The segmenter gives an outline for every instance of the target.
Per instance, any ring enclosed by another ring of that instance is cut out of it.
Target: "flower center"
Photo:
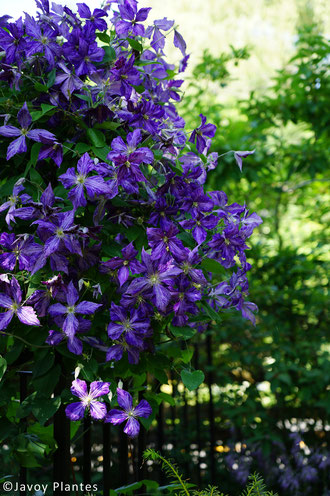
[[[67,308],[67,313],[70,314],[74,314],[75,310],[75,306],[70,306],[68,307]]]
[[[126,320],[122,323],[125,333],[126,332],[132,329],[130,321],[128,319]]]
[[[184,273],[184,274],[188,274],[191,269],[191,265],[187,262],[184,262],[182,265],[182,269]]]
[[[127,266],[129,263],[128,259],[127,261],[126,259],[123,263],[124,266]]]
[[[152,275],[149,278],[151,285],[155,285],[160,283],[159,275],[156,273]]]
[[[64,236],[64,232],[62,228],[58,228],[56,231],[56,236],[59,238],[63,238]]]
[[[93,399],[90,395],[89,393],[82,401],[83,405],[87,407],[89,406]]]
[[[19,308],[19,306],[15,301],[10,307],[11,311],[12,310],[15,314]]]
[[[84,184],[85,182],[86,177],[83,175],[78,174],[76,178],[76,183],[79,184]]]

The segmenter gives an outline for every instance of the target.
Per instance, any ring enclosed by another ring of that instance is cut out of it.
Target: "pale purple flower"
[[[78,329],[79,322],[75,314],[88,315],[94,314],[96,310],[102,306],[102,304],[98,304],[91,302],[87,301],[83,301],[77,304],[79,298],[79,294],[74,285],[72,281],[69,282],[66,292],[66,305],[60,304],[62,303],[57,303],[49,307],[49,314],[52,316],[65,316],[63,324],[63,330],[65,334],[69,337],[73,337]]]
[[[8,160],[18,153],[22,153],[27,151],[26,137],[34,141],[45,143],[55,142],[56,138],[54,134],[44,129],[37,129],[29,130],[32,122],[32,118],[27,106],[26,101],[17,114],[17,120],[21,127],[19,128],[9,125],[0,126],[0,135],[11,138],[15,137],[18,138],[9,144],[7,151],[7,160]]]
[[[67,416],[73,421],[83,419],[86,408],[90,411],[91,417],[97,420],[103,419],[107,413],[106,404],[99,401],[97,398],[109,394],[109,389],[110,383],[108,382],[95,381],[91,383],[89,392],[85,381],[83,380],[77,379],[72,382],[71,391],[73,395],[77,396],[80,400],[67,406],[65,411]]]
[[[242,173],[242,158],[244,158],[250,155],[254,154],[255,150],[251,150],[253,151],[235,151],[234,154],[235,159],[240,170]]]
[[[33,326],[39,326],[40,323],[34,310],[32,306],[26,306],[22,302],[22,291],[18,282],[14,276],[10,283],[10,297],[8,294],[0,293],[0,306],[8,310],[4,313],[0,313],[0,329],[1,331],[7,327],[15,314],[18,318],[23,324]]]
[[[122,410],[116,409],[110,410],[105,419],[105,423],[110,423],[117,425],[127,421],[123,431],[130,437],[135,437],[139,434],[140,428],[138,417],[148,418],[152,412],[152,408],[146,400],[141,400],[137,406],[133,409],[133,400],[131,394],[117,387],[117,401]]]

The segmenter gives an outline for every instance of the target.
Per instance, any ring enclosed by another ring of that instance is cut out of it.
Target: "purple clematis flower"
[[[129,364],[137,364],[139,361],[139,355],[141,351],[139,348],[129,345],[124,339],[116,340],[116,344],[108,348],[106,356],[106,361],[118,361],[122,359],[124,352],[127,352],[128,360]]]
[[[173,260],[169,260],[166,264],[159,264],[158,261],[153,260],[151,256],[143,248],[141,256],[145,270],[144,275],[133,280],[128,288],[126,292],[129,295],[133,295],[139,293],[145,293],[147,292],[152,294],[152,299],[156,307],[161,311],[165,311],[171,299],[171,293],[167,287],[172,281],[174,277],[182,272],[181,269],[173,264]]]
[[[207,237],[207,230],[213,229],[218,225],[219,219],[217,216],[213,215],[204,216],[203,214],[199,213],[196,217],[179,222],[181,226],[185,229],[192,229],[192,234],[195,240],[199,245],[205,241]]]
[[[127,135],[127,146],[120,136],[113,140],[111,144],[112,150],[108,155],[108,159],[113,161],[117,167],[116,173],[118,182],[125,190],[131,193],[138,193],[138,182],[146,182],[146,178],[142,173],[139,166],[142,162],[148,164],[153,162],[153,154],[147,147],[136,148],[142,139],[141,130],[136,130]]]
[[[63,160],[63,149],[61,144],[57,141],[54,141],[49,144],[44,146],[41,148],[39,153],[38,160],[43,160],[47,158],[52,158],[55,163],[59,168]]]
[[[181,240],[177,238],[177,234],[179,233],[179,229],[172,223],[164,220],[164,224],[162,228],[147,228],[147,234],[149,245],[152,249],[151,258],[154,260],[161,260],[163,263],[168,261],[171,257],[171,255],[176,259],[180,260],[184,254],[184,246]]]
[[[81,18],[86,19],[93,27],[94,28],[100,31],[103,31],[107,29],[107,25],[106,21],[101,17],[107,17],[107,14],[103,9],[95,8],[92,14],[91,11],[89,7],[84,3],[77,3],[78,8],[78,12]]]
[[[67,406],[65,411],[67,416],[73,421],[79,420],[83,418],[86,409],[89,409],[91,417],[97,420],[104,419],[107,413],[106,405],[98,400],[99,397],[109,394],[109,389],[110,383],[108,382],[95,381],[90,384],[90,389],[88,393],[86,381],[77,379],[72,382],[71,391],[73,395],[77,396],[80,400],[79,402],[73,403]]]
[[[101,62],[104,56],[104,49],[98,46],[97,42],[95,40],[95,31],[93,27],[86,24],[81,31],[81,29],[76,28],[71,32],[67,42],[63,46],[63,50],[64,54],[74,65],[77,76],[83,76],[87,74],[91,74],[97,71],[97,69],[94,63],[97,62]]]
[[[230,224],[225,228],[221,234],[219,233],[215,234],[212,239],[208,243],[209,247],[216,253],[216,257],[225,268],[232,267],[235,263],[234,258],[237,252],[241,252],[249,247],[245,243],[245,238],[240,231],[238,226],[234,224]]]
[[[48,62],[50,68],[53,68],[55,64],[55,57],[61,53],[61,49],[56,40],[57,35],[59,34],[57,29],[53,29],[50,25],[38,23],[34,18],[26,14],[25,21],[26,33],[30,38],[26,51],[27,58],[37,53],[43,53],[45,58]]]
[[[146,32],[146,36],[150,39],[153,34],[151,46],[157,52],[162,51],[165,46],[165,38],[166,38],[165,34],[162,34],[161,31],[168,31],[174,26],[174,21],[168,20],[165,16],[165,18],[154,21],[154,25],[147,28]]]
[[[206,117],[202,114],[200,114],[201,121],[201,125],[193,131],[189,140],[192,144],[196,142],[196,146],[199,153],[203,153],[206,146],[206,137],[210,138],[214,137],[216,130],[216,126],[210,123],[206,124]]]
[[[132,92],[132,86],[141,84],[141,77],[139,72],[134,65],[135,59],[133,55],[128,58],[122,56],[118,58],[110,72],[111,74],[111,91],[116,94],[129,98]]]
[[[66,99],[69,100],[72,94],[75,90],[80,90],[83,86],[83,81],[75,75],[67,67],[64,63],[60,62],[57,66],[64,72],[57,74],[54,84],[57,85],[61,85],[61,90]]]
[[[73,224],[75,212],[74,210],[66,212],[58,214],[53,222],[41,219],[33,223],[38,225],[38,231],[40,232],[40,236],[48,236],[44,246],[44,250],[37,260],[35,265],[31,272],[33,274],[45,265],[48,257],[56,255],[56,252],[64,246],[70,253],[75,253],[82,256],[82,253],[80,245],[75,235],[76,227],[78,227]],[[55,269],[59,271],[64,269]]]
[[[34,310],[32,306],[25,306],[22,302],[22,291],[18,282],[14,276],[10,283],[10,293],[11,297],[6,294],[0,292],[0,306],[8,310],[4,313],[0,313],[0,330],[4,329],[8,326],[12,319],[15,314],[16,314],[19,320],[24,324],[32,326],[39,326],[40,323]]]
[[[117,275],[120,287],[128,280],[129,274],[130,269],[132,274],[140,274],[143,270],[143,266],[136,258],[138,251],[134,249],[133,242],[122,249],[122,257],[115,257],[110,260],[106,262],[101,263],[100,268],[101,273],[108,273],[110,269],[110,271],[118,270]]]
[[[242,173],[242,158],[245,158],[250,155],[254,154],[255,150],[251,151],[235,151],[234,154],[235,159],[240,170]]]
[[[181,208],[185,211],[190,213],[194,216],[197,216],[201,212],[210,212],[213,208],[213,202],[204,192],[202,187],[197,187],[192,191],[191,191],[190,195],[185,197],[183,204]]]
[[[127,135],[127,145],[120,136],[113,139],[111,145],[112,151],[108,154],[107,158],[117,164],[117,162],[122,160],[122,157],[131,162],[138,165],[142,163],[148,164],[152,163],[154,159],[154,155],[150,149],[146,147],[142,147],[138,148],[139,143],[142,141],[142,137],[141,130],[137,129]]]
[[[26,46],[26,41],[24,38],[24,28],[21,16],[16,22],[8,23],[5,24],[6,30],[0,28],[0,46],[5,50],[6,54],[6,58],[5,60],[7,64],[20,63],[21,55]]]
[[[0,135],[11,138],[16,136],[16,139],[8,146],[6,159],[8,160],[18,153],[22,153],[27,151],[26,137],[34,141],[48,144],[57,140],[54,134],[46,130],[38,129],[28,130],[32,122],[32,118],[27,106],[26,101],[17,114],[17,120],[21,127],[19,128],[9,125],[0,126]]]
[[[15,217],[23,219],[31,219],[34,212],[34,207],[21,207],[19,206],[33,201],[29,194],[19,194],[25,189],[23,185],[25,179],[23,178],[17,181],[14,186],[12,195],[0,207],[0,213],[8,209],[5,219],[10,229],[11,222],[15,222]]]
[[[7,250],[0,254],[0,265],[3,269],[12,271],[17,264],[20,270],[30,270],[34,264],[34,263],[40,252],[41,245],[33,242],[33,237],[28,235],[21,236],[17,238],[14,234],[9,234],[5,232],[0,235],[0,246]]]
[[[137,419],[139,417],[148,418],[152,412],[152,408],[146,400],[141,400],[137,406],[133,409],[133,400],[131,394],[117,387],[117,401],[122,410],[116,409],[110,410],[105,419],[105,423],[110,423],[117,425],[127,421],[123,431],[130,437],[136,437],[139,433],[140,429],[140,425]]]
[[[130,4],[126,3],[123,5],[119,5],[120,17],[117,17],[115,25],[116,32],[118,36],[126,37],[130,34],[137,36],[144,36],[145,32],[144,26],[140,23],[146,20],[149,12],[152,8],[141,8],[138,12],[136,4]]]
[[[94,314],[96,310],[102,306],[102,304],[98,304],[91,302],[87,301],[83,301],[77,304],[76,304],[79,298],[79,294],[74,285],[72,281],[69,282],[66,292],[66,300],[67,306],[60,303],[55,304],[50,306],[48,311],[51,316],[65,316],[62,328],[65,334],[69,337],[73,337],[78,329],[79,322],[75,314],[88,315]]]
[[[122,336],[129,345],[142,349],[143,347],[143,338],[150,336],[150,324],[149,320],[142,316],[138,310],[134,309],[129,314],[127,310],[119,306],[112,302],[110,312],[111,321],[108,326],[108,336],[113,340],[117,340]]]
[[[79,160],[77,164],[77,173],[74,168],[69,168],[66,173],[59,176],[59,180],[61,181],[65,188],[69,188],[73,186],[73,188],[68,195],[73,204],[74,208],[87,205],[87,201],[84,192],[86,190],[87,195],[90,199],[94,199],[95,196],[110,194],[110,188],[101,176],[97,175],[92,176],[88,176],[88,174],[96,169],[95,163],[86,152]]]

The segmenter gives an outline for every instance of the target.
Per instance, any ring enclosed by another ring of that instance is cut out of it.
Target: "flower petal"
[[[98,308],[102,307],[102,304],[98,304],[91,302],[86,301],[82,301],[76,306],[75,311],[77,313],[85,315],[93,314]]]
[[[94,399],[100,396],[101,396],[105,395],[109,393],[109,388],[110,384],[109,382],[95,381],[91,383],[90,388],[90,396]]]
[[[124,389],[117,388],[117,400],[120,407],[127,411],[131,411],[133,403],[131,394],[126,391],[122,390]]]
[[[27,325],[38,326],[40,325],[40,321],[38,320],[37,315],[33,307],[29,306],[22,306],[24,307],[20,307],[17,311],[17,315],[20,321],[25,324]]]
[[[13,301],[8,296],[3,293],[0,293],[0,306],[4,308],[9,308],[13,303]]]
[[[84,380],[76,379],[72,382],[72,384],[70,389],[72,393],[72,394],[80,398],[83,398],[87,396],[88,394],[87,389],[87,385],[85,381]]]
[[[107,409],[105,404],[97,401],[92,401],[90,404],[90,413],[93,418],[99,420],[105,418],[105,417],[107,413]]]
[[[105,421],[107,423],[111,423],[114,425],[115,425],[119,424],[127,420],[127,414],[121,410],[116,409],[112,409],[107,415]]]
[[[152,409],[150,405],[147,401],[143,399],[143,401],[142,399],[134,410],[134,415],[140,417],[148,418],[151,414],[152,413]]]
[[[63,326],[63,330],[66,335],[70,338],[73,338],[79,326],[79,323],[77,319],[74,314],[70,313],[71,314],[68,314],[64,322]]]
[[[126,434],[130,437],[136,437],[139,433],[140,429],[140,425],[138,420],[134,418],[130,417],[127,422],[124,428],[124,433]]]
[[[0,329],[1,331],[5,329],[8,326],[12,319],[14,314],[13,313],[12,311],[7,311],[7,312],[0,314]]]
[[[65,412],[67,416],[68,417],[73,421],[79,420],[83,418],[85,409],[84,405],[80,402],[76,402],[71,404],[67,406]]]

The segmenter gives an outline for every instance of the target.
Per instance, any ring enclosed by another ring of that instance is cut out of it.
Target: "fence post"
[[[22,403],[27,396],[28,373],[29,374],[33,373],[30,371],[19,371],[20,395],[20,403]],[[25,488],[27,483],[27,468],[21,466],[19,476],[20,487]],[[26,419],[22,419],[21,424],[23,427],[23,432],[26,432],[27,424]],[[20,496],[26,496],[26,489],[20,489]]]
[[[120,429],[119,438],[119,482],[121,486],[123,485],[127,485],[128,481],[128,442],[127,435],[122,431],[124,430]]]
[[[57,444],[57,448],[54,454],[53,463],[53,482],[63,483],[65,484],[69,483],[70,457],[70,422],[65,413],[65,408],[62,404],[54,416],[54,438]],[[62,370],[59,381],[55,388],[55,395],[60,395],[66,386],[66,381],[65,372],[63,369],[63,365],[62,356],[55,350],[55,363],[59,364]],[[62,491],[60,487],[56,488],[54,485],[54,496],[62,496]]]
[[[83,477],[84,485],[91,484],[91,424],[91,418],[89,415],[86,417],[84,417],[83,424]]]
[[[197,478],[198,488],[202,487],[201,486],[201,472],[200,465],[201,459],[200,461],[201,443],[201,416],[199,400],[199,387],[195,391],[195,403],[196,425],[196,437],[198,454],[197,459]],[[199,345],[196,343],[194,346],[194,366],[197,371],[199,368]]]
[[[140,431],[138,436],[137,449],[137,465],[138,463],[137,470],[138,480],[144,480],[146,477],[146,466],[144,462],[143,464],[143,452],[145,451],[146,447],[146,432],[143,426],[141,426]],[[139,391],[139,400],[140,402],[143,398],[143,391]]]
[[[110,466],[111,458],[110,454],[111,446],[111,438],[110,423],[103,423],[103,492],[104,496],[109,496],[110,486],[110,470],[111,470]]]
[[[212,366],[213,366],[212,359],[212,337],[210,333],[206,337],[207,359],[208,370],[207,377],[207,381],[209,392],[210,399],[208,406],[209,421],[210,429],[209,428],[210,450],[209,456],[210,464],[210,474],[211,484],[216,484],[216,469],[214,449],[215,439],[215,433],[214,410],[214,405],[213,398],[212,385],[214,382],[214,376]]]

